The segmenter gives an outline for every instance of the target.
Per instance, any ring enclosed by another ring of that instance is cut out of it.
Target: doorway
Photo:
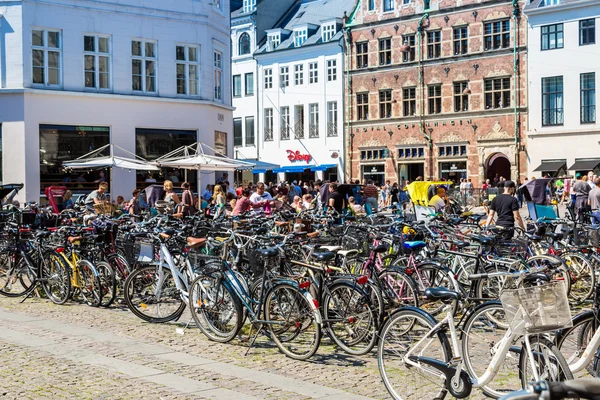
[[[511,180],[511,162],[505,154],[501,153],[495,153],[490,156],[487,163],[486,168],[486,178],[493,182],[495,177],[503,177],[507,180]]]

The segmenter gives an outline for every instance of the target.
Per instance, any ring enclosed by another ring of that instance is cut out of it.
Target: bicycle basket
[[[542,286],[535,286],[523,288],[505,290],[500,294],[500,299],[508,321],[512,330],[519,334],[529,334],[553,331],[559,329],[572,326],[572,319],[565,284],[561,281],[546,284]]]
[[[134,246],[134,253],[136,257],[136,262],[141,263],[150,263],[154,261],[155,257],[155,252],[154,245],[152,241],[144,238],[145,239],[136,239]]]

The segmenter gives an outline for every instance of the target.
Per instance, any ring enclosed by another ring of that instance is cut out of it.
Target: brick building
[[[470,177],[475,185],[480,185],[484,179],[498,175],[515,180],[527,172],[524,136],[527,109],[526,76],[526,20],[521,14],[523,2],[507,0],[358,0],[356,7],[346,21],[347,61],[347,99],[348,159],[346,165],[348,176],[358,179],[366,179],[399,181],[403,177],[412,181],[421,175],[424,179],[446,178],[456,180]]]

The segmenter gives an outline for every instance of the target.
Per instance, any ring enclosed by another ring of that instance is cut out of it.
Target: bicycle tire
[[[264,304],[264,318],[267,323],[268,330],[273,340],[282,353],[293,359],[300,360],[307,360],[315,354],[320,344],[322,331],[320,323],[316,322],[321,318],[315,314],[319,312],[309,301],[303,292],[291,284],[279,283],[269,289]],[[300,349],[300,345],[307,344],[305,351]]]
[[[23,257],[17,249],[0,254],[0,295],[7,297],[20,297],[26,295],[34,289],[35,285],[36,270],[34,266],[30,265],[30,261]]]
[[[135,316],[147,322],[160,323],[169,322],[178,319],[184,311],[186,304],[181,298],[180,294],[176,287],[169,269],[162,267],[163,279],[160,288],[156,288],[158,281],[159,267],[155,265],[150,265],[139,268],[129,275],[125,282],[124,291],[125,303]],[[160,292],[158,297],[154,294],[156,291]],[[151,311],[155,311],[155,315],[150,315]],[[161,296],[164,292],[165,296]]]
[[[402,269],[398,267],[390,267],[379,274],[378,276],[381,287],[381,291],[383,295],[386,309],[391,310],[405,306],[413,306],[418,307],[419,303],[418,290],[414,279],[410,276]]]
[[[552,382],[570,380],[574,378],[565,359],[556,345],[552,341],[541,335],[531,335],[529,339],[537,365],[542,367],[544,373],[537,371],[541,380]],[[520,356],[519,365],[519,371],[521,380],[522,388],[526,389],[531,381],[533,381],[533,375],[528,374],[528,368],[530,360],[523,345]]]
[[[573,317],[573,326],[559,330],[555,337],[555,343],[569,365],[572,365],[579,361],[581,357],[588,347],[590,340],[600,326],[600,322],[597,317],[595,311],[586,311]],[[594,377],[599,377],[598,370],[598,349],[595,356],[586,367],[587,372]]]
[[[525,261],[527,268],[538,267],[543,267],[545,266],[559,269],[559,272],[552,276],[550,276],[551,280],[559,280],[565,282],[566,284],[567,295],[570,297],[571,285],[571,277],[568,271],[568,268],[564,260],[556,256],[547,254],[542,254],[540,255],[535,255],[528,258]]]
[[[426,289],[430,287],[443,287],[451,290],[455,290],[449,275],[450,271],[446,268],[434,262],[423,262],[418,264],[410,276],[413,277],[420,295],[424,294]],[[420,308],[432,315],[434,317],[443,311],[447,304],[442,301],[424,300],[420,302]],[[458,300],[452,300],[452,309],[456,310],[458,304]]]
[[[101,307],[108,307],[113,304],[116,297],[117,287],[117,283],[115,271],[109,263],[104,261],[100,261],[95,264],[95,267],[99,275],[101,285],[100,287],[102,291],[101,302]]]
[[[99,307],[102,303],[103,293],[101,280],[98,271],[92,263],[86,260],[80,259],[77,263],[77,271],[78,275],[75,279],[80,279],[79,285],[80,293],[84,301],[87,304],[92,307]]]
[[[40,261],[41,285],[48,298],[54,303],[58,305],[64,304],[71,297],[72,291],[70,266],[66,262],[61,255],[54,251],[48,251],[43,254]]]
[[[446,397],[445,379],[438,377],[438,372],[425,364],[421,364],[417,362],[418,366],[407,364],[403,357],[409,349],[416,350],[412,348],[427,334],[433,329],[437,322],[431,315],[420,309],[412,307],[405,307],[398,310],[389,317],[381,330],[378,348],[378,366],[382,380],[388,392],[393,399],[400,400],[434,399],[441,400]],[[452,356],[450,344],[444,332],[440,330],[432,335],[430,340],[415,352],[416,355],[448,362]]]
[[[497,276],[497,277],[475,280],[475,292],[477,298],[482,299],[497,300],[503,288],[507,278],[502,276]],[[509,268],[503,265],[493,264],[483,266],[483,273],[490,274],[488,273],[503,272],[510,272]]]
[[[560,258],[567,266],[570,279],[570,290],[568,294],[573,304],[580,304],[591,297],[594,291],[596,280],[594,268],[591,262],[583,253],[576,251],[566,251],[560,254]]]

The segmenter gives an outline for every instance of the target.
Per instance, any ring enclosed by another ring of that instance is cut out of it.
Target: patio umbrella
[[[184,146],[156,159],[155,163],[162,167],[174,168],[191,169],[206,171],[231,171],[238,169],[252,168],[255,164],[238,160],[232,159],[218,152],[205,144],[199,142],[192,145]]]
[[[74,160],[63,162],[63,167],[69,169],[100,169],[117,167],[118,168],[133,170],[156,171],[160,169],[151,164],[146,160],[120,147],[113,144],[108,144],[82,156]],[[133,158],[118,156],[114,156],[114,147],[131,156]],[[109,155],[105,155],[106,150],[109,150]]]

